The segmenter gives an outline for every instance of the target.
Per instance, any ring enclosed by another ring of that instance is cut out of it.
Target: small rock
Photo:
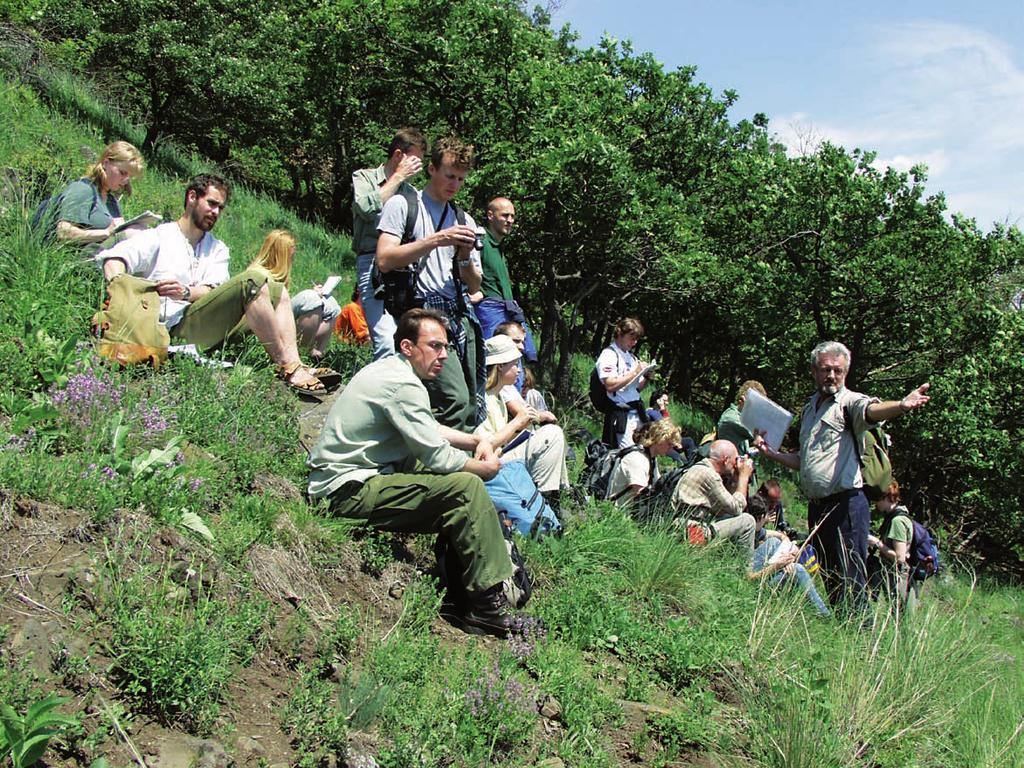
[[[51,655],[51,650],[55,638],[60,628],[56,622],[40,622],[34,619],[27,619],[11,641],[11,648],[21,655],[30,656],[32,667],[41,673],[46,674],[50,671]]]
[[[379,768],[377,761],[370,755],[356,752],[358,753],[350,753],[345,764],[345,768]]]
[[[202,741],[199,747],[199,753],[195,768],[230,768],[234,762],[232,758],[221,744],[211,739],[207,739]]]
[[[253,762],[255,764],[260,762],[265,756],[265,750],[261,744],[255,739],[251,737],[243,737],[238,740],[237,745],[238,753],[243,763]]]
[[[158,542],[162,545],[169,548],[176,549],[184,548],[185,545],[183,536],[175,530],[170,528],[164,528],[159,531],[157,538]]]
[[[540,714],[545,718],[551,720],[561,720],[562,708],[559,702],[552,696],[547,696],[540,710]]]
[[[535,768],[566,768],[564,763],[559,757],[551,757],[543,760],[535,765]]]
[[[389,589],[389,596],[395,599],[400,599],[404,596],[405,586],[402,582],[394,582]]]

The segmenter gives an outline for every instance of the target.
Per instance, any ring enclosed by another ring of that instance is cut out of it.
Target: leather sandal
[[[329,367],[316,367],[309,365],[304,365],[307,371],[321,381],[327,391],[332,391],[340,385],[342,380],[341,374]]]
[[[276,373],[277,378],[284,382],[291,390],[301,395],[306,395],[318,398],[326,393],[326,388],[320,379],[316,376],[311,374],[311,378],[301,383],[292,382],[293,375],[301,368],[305,368],[302,363],[298,361],[290,364],[282,364],[277,366]]]

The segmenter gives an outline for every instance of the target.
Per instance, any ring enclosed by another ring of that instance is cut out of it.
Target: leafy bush
[[[103,611],[111,631],[109,652],[114,659],[113,671],[121,689],[143,711],[151,713],[163,722],[180,724],[199,733],[207,733],[211,730],[237,666],[249,663],[255,653],[266,618],[266,604],[249,598],[237,597],[231,602],[211,596],[202,587],[193,592],[172,582],[168,567],[158,571],[146,566],[135,573],[129,573],[124,562],[112,558],[105,564],[109,592],[105,597]]]

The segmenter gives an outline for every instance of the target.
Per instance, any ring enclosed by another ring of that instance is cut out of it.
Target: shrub
[[[265,622],[267,606],[260,601],[238,598],[231,602],[210,596],[202,587],[193,593],[173,583],[166,568],[160,571],[145,567],[129,575],[124,564],[113,558],[107,561],[107,582],[110,586],[103,609],[111,630],[110,652],[114,659],[113,671],[119,686],[140,710],[151,713],[164,723],[179,724],[199,733],[208,733],[212,727],[237,666],[249,663],[256,651],[259,637]]]

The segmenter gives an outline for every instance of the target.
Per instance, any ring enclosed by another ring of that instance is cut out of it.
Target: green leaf
[[[213,542],[214,538],[212,533],[198,514],[190,511],[182,512],[180,520],[181,526],[196,533],[209,542]]]
[[[132,462],[131,467],[132,476],[137,478],[148,472],[153,471],[155,467],[166,466],[172,464],[178,452],[178,445],[182,440],[182,436],[176,436],[162,449],[153,449],[136,457]]]
[[[20,749],[20,753],[14,764],[20,768],[28,768],[36,763],[41,758],[47,747],[50,739],[56,732],[54,731],[36,735],[28,739]]]

